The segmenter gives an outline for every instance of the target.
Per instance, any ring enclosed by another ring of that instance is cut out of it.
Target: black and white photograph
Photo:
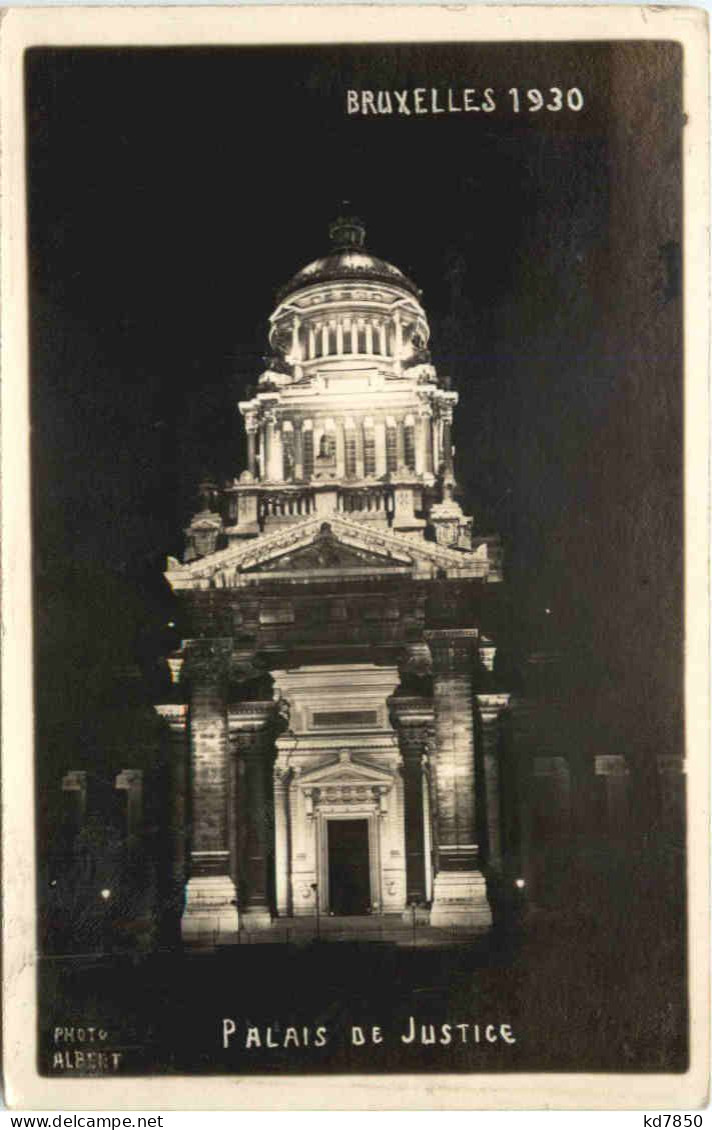
[[[296,9],[283,9],[289,35],[156,38],[38,37],[17,62],[24,103],[22,154],[26,296],[27,442],[32,715],[25,858],[13,875],[31,912],[32,1067],[46,1095],[83,1090],[193,1077],[208,1108],[213,1087],[235,1078],[285,1087],[317,1077],[345,1090],[367,1074],[390,1106],[404,1080],[449,1075],[455,1088],[555,1075],[635,1077],[640,1094],[659,1077],[703,1102],[695,979],[689,805],[705,823],[706,754],[685,688],[693,638],[687,631],[690,397],[698,394],[705,428],[706,367],[690,373],[686,243],[704,225],[686,217],[686,131],[705,107],[691,102],[686,49],[669,10],[638,35],[554,35],[477,32],[477,20],[418,39],[407,33],[408,8],[375,35],[363,9],[310,39]]]

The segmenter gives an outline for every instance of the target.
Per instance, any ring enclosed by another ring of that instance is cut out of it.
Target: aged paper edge
[[[617,1109],[698,1108],[706,1103],[709,1074],[709,418],[708,79],[707,16],[695,8],[481,6],[439,7],[313,6],[224,8],[29,8],[4,10],[0,27],[1,259],[2,326],[3,644],[3,1040],[5,1100],[10,1107],[29,1109],[254,1109]],[[25,181],[23,129],[23,52],[32,45],[223,45],[362,42],[622,40],[678,40],[684,49],[684,253],[686,637],[686,750],[689,779],[688,800],[690,1067],[686,1074],[587,1074],[427,1075],[394,1076],[226,1077],[168,1077],[68,1080],[40,1077],[36,1071],[36,1020],[33,699],[32,691],[30,498]]]

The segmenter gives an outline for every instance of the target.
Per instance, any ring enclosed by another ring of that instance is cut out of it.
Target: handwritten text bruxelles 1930
[[[513,1044],[517,1041],[509,1023],[479,1023],[469,1022],[433,1024],[420,1022],[410,1015],[403,1031],[397,1037],[400,1043],[407,1045],[495,1044],[500,1043]],[[238,1021],[233,1018],[222,1018],[222,1047],[240,1046],[246,1049],[326,1047],[331,1035],[326,1027],[286,1026],[279,1024],[263,1027],[244,1024],[241,1031]],[[354,1046],[375,1045],[384,1043],[386,1039],[381,1026],[351,1025],[348,1041]]]
[[[393,115],[410,116],[473,113],[491,113],[499,109],[514,113],[560,112],[580,112],[585,104],[583,92],[577,87],[546,86],[541,87],[511,88],[505,91],[498,91],[492,87],[443,88],[435,87],[422,87],[399,89],[347,89],[345,109],[349,116],[374,116]]]

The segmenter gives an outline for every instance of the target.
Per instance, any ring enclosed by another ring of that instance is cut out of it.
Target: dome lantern
[[[365,249],[365,226],[359,218],[354,216],[339,216],[329,227],[329,234],[333,252],[360,250]]]

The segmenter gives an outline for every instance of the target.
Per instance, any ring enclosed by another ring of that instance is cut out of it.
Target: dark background
[[[602,744],[654,773],[656,757],[682,751],[682,623],[681,52],[676,43],[521,44],[166,50],[32,50],[27,56],[30,318],[40,826],[45,796],[66,769],[106,759],[106,733],[90,721],[115,684],[117,666],[139,664],[149,698],[165,684],[162,657],[181,632],[162,574],[166,554],[179,555],[202,473],[231,478],[245,466],[244,439],[236,404],[261,371],[273,294],[296,270],[328,249],[327,227],[346,199],[366,223],[368,249],[403,268],[423,289],[434,362],[461,395],[454,427],[456,471],[477,530],[501,533],[520,649],[563,648],[574,671],[572,701],[584,686],[580,720]],[[346,88],[493,87],[498,107],[494,113],[410,117],[348,117]],[[513,114],[507,90],[514,87],[579,87],[584,110]],[[111,729],[115,747],[131,739],[131,722]]]
[[[244,467],[243,436],[235,403],[259,374],[275,288],[327,247],[327,225],[345,197],[367,222],[369,248],[408,271],[423,289],[435,363],[461,393],[454,429],[458,474],[477,529],[502,533],[511,588],[527,611],[549,607],[567,639],[593,641],[611,691],[631,674],[650,703],[664,704],[651,728],[667,727],[679,687],[678,650],[681,564],[680,139],[680,50],[675,44],[361,47],[333,49],[35,50],[27,58],[30,264],[36,567],[55,599],[78,582],[92,614],[78,652],[119,628],[111,594],[95,608],[93,589],[122,575],[157,597],[165,553],[178,555],[202,471],[228,478]],[[357,118],[345,115],[346,87],[493,86],[499,108],[492,114]],[[581,88],[585,110],[513,114],[505,93],[513,84]],[[82,613],[72,597],[72,631]],[[66,655],[66,627],[55,641]]]

